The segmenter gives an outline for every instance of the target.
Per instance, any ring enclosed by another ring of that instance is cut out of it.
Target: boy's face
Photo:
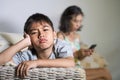
[[[40,22],[42,23],[38,22],[35,22],[37,23],[33,23],[30,29],[29,33],[33,47],[36,49],[43,50],[50,48],[52,48],[54,43],[54,38],[56,37],[56,33],[54,32],[49,24],[45,22]]]

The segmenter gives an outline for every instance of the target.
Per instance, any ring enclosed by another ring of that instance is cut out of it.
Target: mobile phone
[[[90,49],[94,49],[97,45],[98,44],[93,44],[88,48]]]

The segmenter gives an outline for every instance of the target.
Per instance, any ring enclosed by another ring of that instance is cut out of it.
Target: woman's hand
[[[23,78],[28,75],[28,71],[29,69],[37,67],[37,64],[35,60],[31,61],[25,61],[19,64],[17,68],[17,76],[20,76],[18,77]]]
[[[92,54],[94,50],[92,49],[82,49],[80,50],[82,55],[83,57],[84,55],[84,57],[92,55]]]
[[[77,51],[74,53],[74,57],[80,60],[84,59],[87,55],[88,56],[92,55],[92,54],[94,51],[94,49],[79,49],[81,50]]]

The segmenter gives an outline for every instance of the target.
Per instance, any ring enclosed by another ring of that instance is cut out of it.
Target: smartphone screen
[[[90,46],[89,49],[93,49],[98,45],[94,44]]]

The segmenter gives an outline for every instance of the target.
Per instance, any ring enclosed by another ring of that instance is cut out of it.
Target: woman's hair
[[[65,10],[61,16],[60,23],[59,30],[65,33],[68,32],[70,32],[70,27],[71,25],[70,20],[74,18],[72,17],[75,17],[79,15],[85,16],[84,15],[84,14],[81,9],[80,7],[74,5],[72,6],[71,6],[65,9]],[[79,28],[78,30],[80,30]]]
[[[24,33],[25,31],[28,35],[29,31],[29,30],[34,22],[39,22],[40,23],[44,22],[48,23],[51,27],[54,32],[53,24],[51,20],[45,15],[43,14],[37,13],[32,15],[27,19],[26,23],[25,21],[24,29]]]

